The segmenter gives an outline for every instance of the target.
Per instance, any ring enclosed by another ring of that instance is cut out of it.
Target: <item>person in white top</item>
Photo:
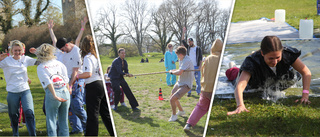
[[[60,61],[66,66],[68,74],[69,80],[69,84],[72,89],[70,109],[70,113],[69,120],[72,126],[72,131],[69,133],[72,134],[80,133],[86,130],[86,126],[87,116],[86,112],[84,108],[85,101],[84,100],[85,91],[84,86],[84,79],[80,79],[77,81],[75,81],[75,77],[78,73],[82,73],[81,67],[82,63],[79,46],[87,21],[88,21],[86,17],[81,21],[81,28],[77,38],[74,45],[69,39],[64,38],[60,38],[57,40],[55,35],[53,31],[53,27],[54,25],[53,21],[48,21],[48,26],[51,38],[53,42],[54,47],[57,47],[58,51],[56,54],[58,58],[59,62]]]
[[[55,55],[54,57],[55,48],[49,44],[42,44],[37,50],[36,54],[40,63],[37,68],[37,72],[40,82],[46,93],[45,96],[45,109],[46,113],[47,133],[48,136],[69,136],[68,117],[68,111],[70,104],[70,96],[71,90],[68,89],[69,85],[68,83],[69,81],[65,65],[58,61],[57,61]],[[58,121],[57,119],[58,116]]]
[[[12,128],[13,136],[19,136],[18,126],[19,110],[19,105],[21,100],[21,102],[26,119],[26,125],[30,136],[36,136],[34,110],[33,100],[28,82],[27,67],[35,64],[36,60],[28,56],[22,55],[24,54],[23,43],[17,40],[12,41],[9,50],[10,54],[7,58],[7,53],[1,54],[0,59],[0,66],[3,70],[6,82],[6,89],[8,93],[7,97],[8,109],[8,113],[12,124]]]
[[[98,134],[99,124],[99,120],[98,116],[100,112],[100,114],[104,124],[108,131],[110,136],[114,136],[114,133],[111,120],[107,102],[106,97],[105,89],[103,85],[102,76],[100,73],[100,69],[98,59],[96,52],[94,43],[93,38],[91,35],[87,35],[82,41],[81,46],[81,57],[83,57],[83,73],[77,75],[77,79],[85,79],[86,87],[85,85],[86,95],[86,110],[88,115],[87,122],[87,127],[85,135],[88,136],[97,136]]]

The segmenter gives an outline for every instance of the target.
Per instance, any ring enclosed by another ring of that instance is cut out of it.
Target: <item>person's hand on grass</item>
[[[244,105],[239,105],[236,110],[229,112],[227,112],[227,115],[239,114],[240,113],[246,111],[244,112],[249,112],[249,109],[248,111]]]
[[[302,96],[302,98],[300,99],[298,99],[294,102],[298,103],[299,101],[300,100],[301,101],[300,104],[304,103],[305,104],[309,104],[312,102],[310,101],[309,100],[309,94],[307,93],[303,93]]]

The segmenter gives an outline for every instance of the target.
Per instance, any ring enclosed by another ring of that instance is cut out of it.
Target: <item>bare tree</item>
[[[120,24],[116,17],[117,17],[117,9],[114,5],[110,5],[107,9],[107,10],[102,9],[100,13],[100,17],[97,24],[94,30],[102,35],[100,38],[106,37],[111,40],[111,44],[113,49],[114,55],[117,56],[117,41],[120,37],[124,35],[124,33],[118,33],[118,28]]]
[[[227,32],[227,27],[229,22],[230,14],[230,9],[224,9],[221,13],[219,19],[219,31],[217,31],[217,35],[222,38],[220,39],[223,41],[225,40],[226,30]]]
[[[187,38],[190,31],[194,23],[193,17],[196,10],[196,5],[194,1],[192,0],[169,0],[167,1],[168,5],[168,13],[170,18],[173,22],[170,28],[173,32],[178,40],[182,40],[181,39],[183,31],[183,27],[186,27],[188,31],[186,35],[185,33],[185,38]]]
[[[158,38],[152,37],[150,34],[150,36],[154,42],[160,46],[161,48],[162,53],[165,54],[166,46],[171,41],[174,34],[169,28],[170,28],[170,26],[173,22],[170,18],[169,20],[168,9],[168,3],[163,3],[163,5],[162,3],[156,12],[155,10],[152,14],[153,24],[154,29],[150,30],[155,33],[157,33],[156,34]]]
[[[14,4],[15,6],[18,2],[18,0],[1,0],[0,2],[2,10],[1,8],[0,21],[1,30],[6,34],[9,30],[13,28],[12,22],[13,20],[13,16],[14,16],[19,13],[19,11],[15,9],[14,8]]]
[[[128,21],[128,23],[124,24],[127,30],[128,34],[127,34],[134,42],[138,49],[139,55],[142,56],[142,46],[144,38],[147,34],[148,27],[149,27],[151,23],[151,19],[148,19],[149,15],[148,9],[147,8],[147,4],[145,1],[141,0],[128,0],[125,2],[124,9],[126,13],[123,15]]]
[[[216,38],[216,34],[218,30],[217,25],[219,22],[218,23],[218,19],[220,12],[220,11],[218,7],[218,2],[215,0],[204,0],[198,3],[198,9],[196,13],[195,20],[195,25],[196,29],[195,31],[197,46],[199,46],[202,50],[204,52],[211,46],[209,46]]]
[[[32,0],[24,0],[22,1],[24,5],[24,9],[21,9],[21,12],[24,17],[25,21],[25,24],[29,27],[30,27],[35,24],[37,24],[42,20],[40,20],[41,18],[40,17],[48,7],[50,3],[50,0],[46,0],[46,2],[43,1],[45,0],[40,0],[36,1],[36,5],[35,9],[36,9],[33,19],[31,16],[32,16]]]

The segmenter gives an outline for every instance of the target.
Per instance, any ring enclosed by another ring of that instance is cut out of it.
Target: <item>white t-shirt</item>
[[[270,68],[274,73],[275,75],[276,73],[276,67],[270,67]]]
[[[27,68],[28,66],[32,66],[35,64],[36,60],[28,56],[24,56],[24,55],[18,60],[16,60],[11,56],[6,57],[4,60],[0,61],[0,68],[4,69],[3,70],[6,82],[6,89],[8,92],[17,93],[30,89],[28,82]]]
[[[75,44],[74,46],[70,52],[68,53],[63,53],[60,51],[62,53],[56,53],[58,60],[62,62],[67,68],[68,76],[68,78],[72,78],[71,77],[73,71],[73,68],[79,68],[80,73],[81,73],[81,69],[80,68],[82,63],[81,58],[80,51],[79,46],[78,48]]]
[[[100,72],[100,70],[99,66],[98,61],[95,57],[95,56],[90,53],[84,57],[83,66],[83,73],[86,72],[91,72],[92,74],[90,78],[85,79],[85,83],[88,84],[95,81],[100,80],[102,80]]]
[[[109,81],[105,80],[105,83],[111,83],[110,79]],[[108,74],[106,73],[103,75],[106,77],[108,77]]]
[[[192,71],[184,71],[179,77],[178,81],[178,85],[179,87],[184,85],[188,85],[189,88],[192,88],[193,81],[194,79],[194,72]],[[194,68],[193,64],[188,56],[185,56],[182,61],[180,59],[179,62],[179,69],[184,70],[194,70]]]
[[[191,60],[193,64],[193,66],[197,66],[196,53],[196,46],[192,47],[190,47],[189,57]]]
[[[60,88],[66,85],[69,81],[69,79],[67,73],[67,69],[64,64],[61,63],[61,62],[54,59],[47,62],[42,63],[37,67],[37,71],[38,77],[40,81],[43,88],[46,89],[49,84],[53,84],[54,88]]]

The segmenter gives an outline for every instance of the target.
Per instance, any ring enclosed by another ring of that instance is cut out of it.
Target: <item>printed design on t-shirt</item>
[[[72,60],[72,58],[69,59]]]
[[[86,70],[89,68],[85,67],[85,71]]]
[[[81,62],[77,61],[77,64],[80,65],[80,63]]]
[[[54,74],[50,76],[50,79],[53,83],[54,88],[60,88],[64,86],[65,84],[64,79],[63,81],[63,76],[57,72],[57,74]]]

